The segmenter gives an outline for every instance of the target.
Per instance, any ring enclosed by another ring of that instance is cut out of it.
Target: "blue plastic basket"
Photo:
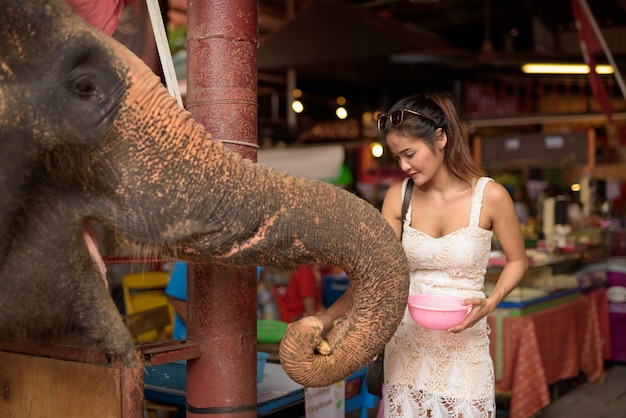
[[[186,391],[186,361],[179,361],[177,362],[151,366],[146,366],[144,369],[144,383],[147,385],[152,385],[165,388]]]
[[[172,389],[186,391],[186,361],[180,361],[176,362],[144,367],[144,384]],[[266,362],[270,355],[269,353],[261,352],[257,352],[257,382],[262,382]]]

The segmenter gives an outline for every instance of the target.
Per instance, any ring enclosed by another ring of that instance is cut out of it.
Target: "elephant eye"
[[[80,77],[79,77],[72,82],[72,88],[74,92],[81,96],[99,96],[96,86],[91,77],[85,75]]]

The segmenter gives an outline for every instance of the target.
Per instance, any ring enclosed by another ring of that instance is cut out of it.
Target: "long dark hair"
[[[444,149],[444,156],[443,163],[452,174],[458,178],[469,182],[472,178],[483,176],[484,172],[474,160],[472,155],[463,135],[460,118],[456,109],[453,98],[449,93],[441,92],[434,93],[422,93],[403,98],[393,105],[388,113],[390,113],[395,109],[403,108],[412,110],[426,116],[422,117],[406,113],[402,124],[395,126],[388,126],[386,132],[394,130],[399,133],[423,141],[434,151],[437,136],[436,132],[438,128],[443,129],[447,136],[447,143]]]

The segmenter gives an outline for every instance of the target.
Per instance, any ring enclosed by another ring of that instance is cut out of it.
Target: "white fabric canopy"
[[[326,146],[321,146],[294,148],[264,149],[259,149],[257,153],[257,162],[263,165],[272,167],[279,170],[284,171],[295,177],[315,179],[322,179],[335,178],[338,176],[345,157],[345,151],[343,145],[328,145]]]

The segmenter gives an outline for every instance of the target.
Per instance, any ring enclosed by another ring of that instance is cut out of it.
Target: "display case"
[[[581,265],[580,257],[576,255],[549,255],[543,252],[530,249],[527,251],[529,262],[528,270],[517,287],[498,305],[498,310],[503,309],[509,316],[519,316],[575,299],[579,296],[583,289],[576,273]],[[506,262],[502,251],[492,251],[485,281],[485,292],[488,296],[494,287]]]

